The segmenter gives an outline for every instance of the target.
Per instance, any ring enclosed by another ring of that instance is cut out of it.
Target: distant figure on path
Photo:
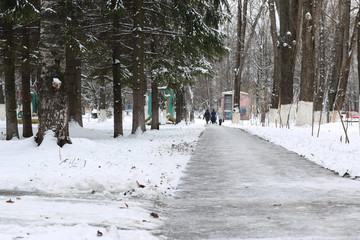
[[[211,121],[213,125],[216,121],[216,114],[215,109],[213,109],[211,115]]]
[[[223,116],[224,118],[223,113],[223,112],[221,108],[220,108],[217,113],[219,121],[219,122],[220,127],[223,121]]]
[[[206,123],[207,125],[210,119],[210,113],[208,109],[207,109],[204,115],[205,121],[206,119]]]

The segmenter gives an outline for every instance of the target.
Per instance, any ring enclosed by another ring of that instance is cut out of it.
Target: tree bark
[[[5,16],[2,21],[3,27],[3,32],[5,41],[4,52],[4,61],[5,83],[6,115],[6,140],[10,140],[14,137],[19,138],[17,122],[17,114],[16,110],[17,108],[16,104],[15,89],[15,58],[14,53],[15,55],[14,42],[14,32],[13,27],[14,23],[11,17]]]
[[[274,66],[273,75],[273,85],[271,103],[271,109],[278,109],[280,100],[279,99],[280,96],[281,74],[279,52],[279,44],[278,46],[279,41],[277,33],[276,18],[275,9],[275,5],[274,0],[269,0],[269,4],[270,24],[271,35],[272,39],[274,56],[273,61]]]
[[[350,40],[350,46],[348,41],[347,43],[347,47],[345,47],[344,51],[344,56],[340,77],[340,83],[338,91],[337,102],[337,106],[339,106],[339,108],[342,108],[344,104],[349,76],[350,70],[350,66],[355,48],[357,36],[357,29],[358,27],[356,23],[360,22],[359,21],[359,9],[356,17],[353,31]],[[350,16],[350,6],[350,5],[349,3],[348,10]],[[350,18],[349,16],[349,20],[348,24],[350,25]]]
[[[64,29],[65,23],[64,19],[56,11],[57,0],[43,0],[41,7],[41,23],[40,32],[41,30],[39,47],[41,58],[40,66],[41,66],[40,78],[38,81],[39,103],[39,129],[37,135],[36,140],[39,145],[41,144],[47,131],[53,131],[55,136],[57,139],[57,144],[61,147],[67,143],[71,143],[69,135],[68,120],[69,122],[66,84],[64,84],[65,64],[65,46],[63,34],[65,33]],[[60,85],[59,79],[62,83]]]
[[[113,81],[114,113],[114,138],[118,137],[119,135],[123,135],[123,130],[122,111],[122,96],[121,92],[122,86],[121,87],[120,68],[120,63],[118,59],[120,58],[119,48],[115,42],[114,41],[113,50],[113,63],[112,67],[113,73]],[[115,26],[118,23],[114,23]]]
[[[151,103],[151,108],[152,118],[151,129],[154,129],[159,130],[159,124],[160,126],[159,119],[159,113],[158,90],[158,85],[156,80],[155,82],[154,78],[151,84],[151,96],[152,94]]]
[[[346,40],[346,32],[348,36],[349,31],[347,29],[350,27],[345,25],[345,24],[351,16],[346,14],[347,10],[346,4],[349,4],[349,0],[343,0],[345,1],[340,1],[339,6],[339,19],[338,23],[336,27],[334,45],[335,43],[334,52],[334,57],[330,80],[329,84],[328,97],[329,111],[336,111],[335,103],[339,85],[341,70],[344,51],[345,44]]]
[[[67,45],[66,43],[66,63],[65,76],[67,87],[67,94],[68,100],[69,106],[68,104],[69,114],[69,119],[70,121],[75,120],[75,116],[77,111],[75,103],[76,101],[76,53],[74,49],[69,45],[72,45],[68,43]]]
[[[22,27],[22,47],[21,52],[22,56],[21,65],[22,90],[22,105],[23,119],[22,117],[23,123],[23,137],[27,138],[33,136],[32,125],[32,115],[31,108],[32,100],[30,92],[30,53],[29,55],[30,47],[30,43],[29,45],[30,37],[28,27],[26,25]]]
[[[325,76],[326,72],[325,59],[325,43],[324,20],[324,12],[322,11],[323,7],[323,0],[319,0],[317,1],[317,5],[316,7],[317,11],[316,15],[318,20],[316,25],[317,25],[319,30],[317,44],[319,51],[317,61],[318,68],[317,81],[315,100],[314,108],[315,112],[322,112],[323,109],[325,88]]]
[[[294,74],[296,55],[296,36],[297,34],[296,29],[298,6],[298,1],[297,0],[293,1],[281,1],[279,5],[280,5],[280,36],[281,40],[280,44],[281,72],[281,97],[280,97],[282,105],[287,105],[292,104],[293,100],[293,84]]]
[[[83,127],[82,115],[83,115],[82,107],[82,103],[81,88],[82,90],[81,84],[81,80],[82,68],[81,66],[82,62],[80,58],[77,58],[76,61],[76,69],[75,88],[75,99],[74,97],[75,102],[74,103],[75,107],[75,111],[73,117],[74,120],[82,127]]]
[[[177,124],[181,122],[183,118],[183,103],[184,105],[183,96],[183,92],[182,88],[181,88],[176,91],[176,121],[176,125]]]
[[[241,73],[242,75],[241,67],[242,55],[244,54],[245,36],[247,22],[246,19],[247,12],[248,0],[244,0],[244,3],[242,7],[242,0],[238,0],[237,31],[236,53],[235,56],[235,69],[234,90],[234,108],[239,110],[240,95],[241,83]]]
[[[301,5],[302,9],[302,35],[301,33],[302,41],[302,47],[301,70],[300,91],[298,112],[296,122],[297,126],[302,126],[306,124],[310,125],[312,124],[313,108],[314,94],[315,72],[315,32],[313,8],[314,4],[314,0],[303,0]]]
[[[132,67],[133,71],[133,113],[132,132],[134,135],[139,127],[142,132],[146,131],[145,122],[144,104],[145,104],[144,94],[146,90],[146,83],[144,75],[144,48],[143,17],[143,0],[133,0],[133,19],[134,25],[132,34],[133,42]]]

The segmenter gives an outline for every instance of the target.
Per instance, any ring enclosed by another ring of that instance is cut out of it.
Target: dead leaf
[[[138,187],[143,188],[145,188],[145,185],[140,184],[138,183],[140,182],[136,181],[138,185]]]
[[[283,204],[275,204],[272,206],[278,207],[282,205]]]
[[[21,200],[21,198],[19,197],[17,197],[16,200]]]
[[[92,189],[91,194],[95,194],[95,192],[97,191],[93,190]]]
[[[158,214],[153,212],[149,215],[155,218],[159,218]]]
[[[97,236],[99,237],[103,236],[103,233],[99,231],[97,231]]]
[[[10,203],[14,203],[14,200],[13,202],[10,198],[9,200],[5,202]]]
[[[124,203],[127,209],[129,207],[127,203]]]

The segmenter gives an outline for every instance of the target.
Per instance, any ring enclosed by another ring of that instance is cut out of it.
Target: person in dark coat
[[[216,121],[216,113],[214,109],[213,108],[211,115],[211,122],[214,124]]]
[[[210,113],[208,109],[207,109],[204,115],[205,121],[206,119],[206,123],[207,125],[210,119]]]

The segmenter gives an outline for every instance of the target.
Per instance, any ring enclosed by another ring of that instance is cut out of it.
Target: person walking
[[[217,113],[220,127],[223,121],[224,116],[223,113],[222,108],[220,108]]]
[[[216,123],[216,113],[214,108],[211,113],[211,120],[212,124]]]
[[[206,120],[206,123],[207,125],[210,119],[210,113],[208,109],[207,109],[204,115],[204,119]]]

